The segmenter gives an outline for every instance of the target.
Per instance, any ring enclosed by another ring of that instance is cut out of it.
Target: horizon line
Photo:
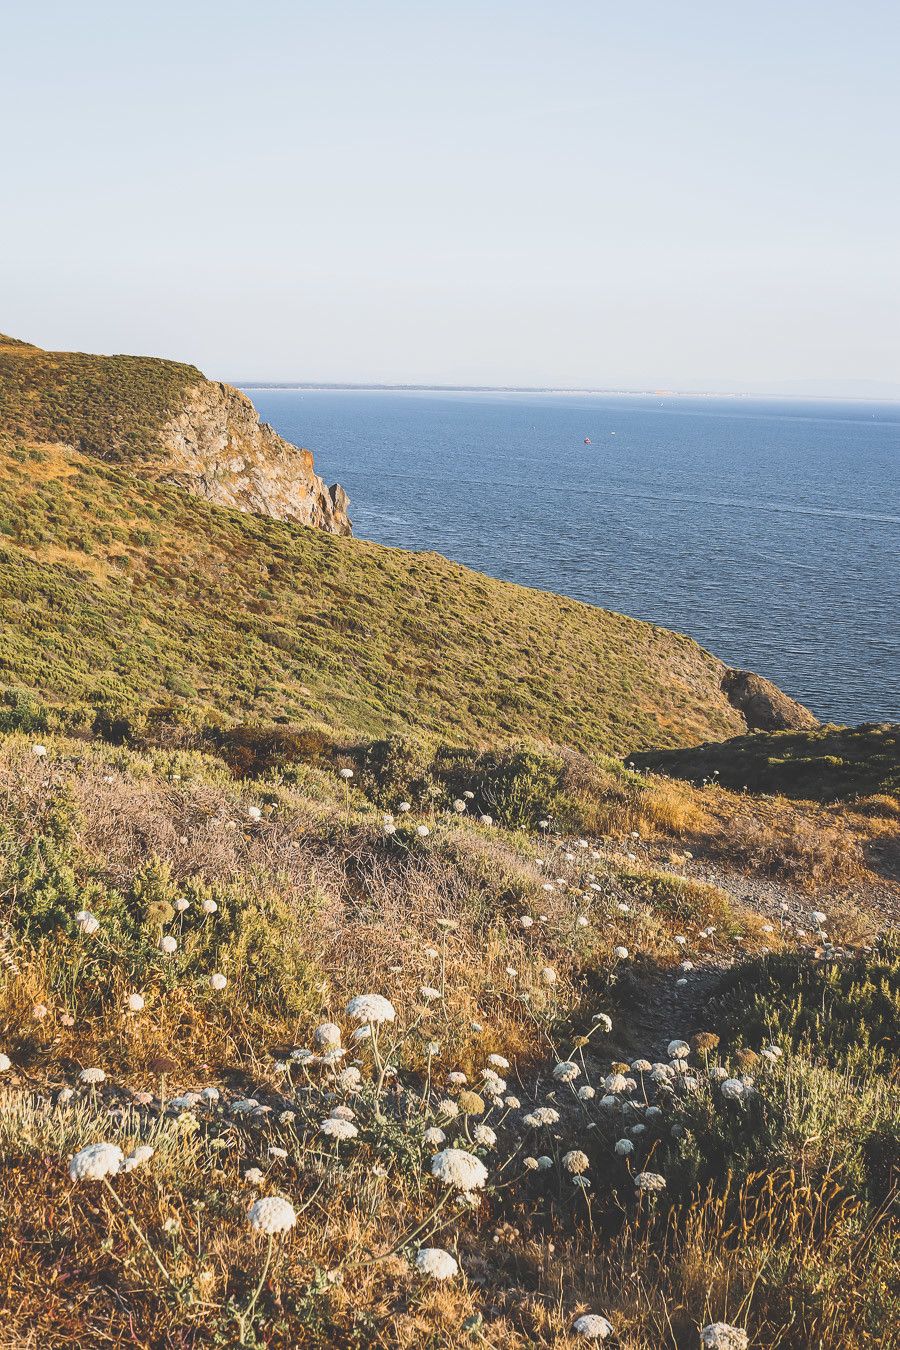
[[[287,381],[232,379],[226,382],[243,389],[335,391],[471,393],[517,393],[612,396],[626,397],[774,399],[784,401],[862,403],[900,403],[900,388],[894,393],[861,394],[785,393],[739,390],[693,390],[658,388],[633,389],[588,387],[496,385],[335,381]]]

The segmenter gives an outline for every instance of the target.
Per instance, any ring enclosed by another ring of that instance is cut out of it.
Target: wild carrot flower
[[[160,939],[159,946],[162,953],[166,955],[173,955],[177,950],[177,941],[172,935],[165,935]]]
[[[703,1350],[747,1350],[749,1339],[746,1331],[722,1322],[705,1326],[700,1333],[700,1343]]]
[[[76,913],[75,918],[76,925],[83,934],[90,936],[96,933],[100,927],[100,922],[90,911],[82,910]]]
[[[470,1192],[482,1188],[487,1181],[488,1173],[483,1163],[474,1155],[465,1150],[453,1147],[442,1150],[431,1159],[431,1172],[433,1176],[447,1185],[463,1192]]]
[[[154,1156],[154,1150],[152,1146],[145,1144],[137,1146],[124,1160],[121,1170],[126,1173],[128,1173],[149,1161]]]
[[[640,1191],[648,1193],[660,1193],[666,1188],[666,1179],[660,1174],[649,1171],[645,1171],[635,1175],[634,1179],[635,1187]]]
[[[585,1314],[576,1319],[573,1325],[573,1329],[578,1336],[587,1340],[605,1340],[613,1334],[613,1328],[611,1324],[605,1317],[594,1314]]]
[[[338,1117],[330,1116],[320,1123],[321,1132],[328,1137],[340,1141],[349,1140],[358,1137],[358,1129],[351,1121]]]
[[[12,1063],[9,1057],[4,1053],[0,1053],[0,1073],[7,1072],[12,1067]]]
[[[629,954],[628,948],[624,946],[616,946],[613,953],[616,958],[620,960],[625,960],[628,958]]]
[[[574,1175],[578,1175],[588,1170],[589,1164],[589,1160],[586,1154],[582,1150],[569,1150],[562,1158],[562,1164],[565,1170]]]
[[[216,913],[218,910],[218,905],[216,901],[208,898],[203,900],[201,908],[202,908],[203,912],[209,915]]]
[[[271,1236],[286,1232],[296,1224],[297,1216],[293,1206],[285,1199],[275,1196],[267,1196],[259,1199],[252,1204],[247,1212],[250,1225],[254,1230]]]
[[[626,1157],[634,1151],[634,1144],[629,1140],[624,1138],[617,1141],[614,1146],[614,1150],[617,1156],[622,1157]]]
[[[224,990],[228,982],[226,976],[220,972],[215,972],[210,977],[210,986],[215,991],[220,991]]]
[[[433,1125],[425,1130],[423,1136],[423,1141],[427,1147],[438,1148],[446,1142],[446,1136],[443,1130]]]
[[[95,1143],[80,1150],[71,1159],[68,1166],[69,1174],[73,1181],[89,1180],[94,1181],[104,1180],[108,1176],[117,1174],[122,1168],[125,1160],[121,1149],[116,1145],[105,1143]]]
[[[416,828],[416,833],[419,837],[423,838],[427,837],[430,833],[429,827],[424,824],[419,824]]]
[[[726,1078],[721,1084],[720,1089],[722,1096],[727,1100],[740,1100],[745,1094],[745,1089],[743,1084],[740,1079],[730,1078]]]
[[[596,1094],[595,1090],[590,1084],[586,1084],[577,1089],[577,1096],[584,1101],[592,1100]]]
[[[549,986],[555,985],[557,981],[557,975],[555,970],[550,967],[544,967],[540,973],[542,982]]]
[[[566,1083],[573,1081],[580,1073],[580,1066],[572,1061],[565,1061],[556,1064],[553,1069],[552,1074],[555,1081]]]
[[[522,1117],[523,1123],[530,1128],[542,1128],[556,1123],[560,1120],[559,1113],[554,1107],[538,1107]]]
[[[326,1022],[319,1025],[313,1034],[313,1041],[317,1049],[321,1052],[339,1048],[341,1044],[341,1029],[334,1023]]]
[[[362,994],[351,998],[346,1009],[347,1015],[356,1022],[367,1024],[378,1024],[395,1021],[396,1011],[392,1003],[386,998],[377,994]]]
[[[482,1147],[487,1148],[491,1148],[495,1147],[497,1140],[496,1132],[487,1125],[480,1123],[473,1128],[472,1135],[473,1141]]]
[[[451,1278],[457,1274],[459,1268],[457,1262],[453,1256],[445,1250],[440,1248],[420,1248],[415,1257],[415,1266],[418,1272],[436,1281],[441,1281]]]
[[[248,807],[247,815],[252,821],[257,822],[262,819],[262,811],[258,806],[252,805]]]
[[[341,778],[349,782],[354,776],[353,770],[347,767],[339,769],[338,773]]]
[[[79,1074],[79,1080],[84,1083],[90,1085],[95,1085],[104,1082],[106,1078],[105,1071],[98,1067],[88,1067],[81,1070]]]

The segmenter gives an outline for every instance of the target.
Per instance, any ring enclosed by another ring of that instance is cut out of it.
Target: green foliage
[[[807,1183],[820,1184],[830,1175],[877,1206],[882,1192],[885,1170],[896,1155],[894,1141],[900,1124],[895,1095],[875,1079],[863,1083],[800,1056],[789,1056],[781,1065],[757,1073],[757,1089],[736,1100],[724,1100],[717,1089],[680,1099],[674,1113],[679,1128],[662,1139],[655,1160],[667,1177],[672,1198],[689,1199],[710,1182],[720,1184],[728,1175],[739,1179],[754,1173],[796,1169]]]
[[[173,362],[129,356],[102,357],[80,353],[49,352],[0,337],[0,431],[15,438],[46,442],[62,442],[84,452],[118,463],[140,462],[160,453],[155,433],[176,409],[184,391],[204,378],[194,367]]]
[[[900,796],[900,727],[896,724],[864,724],[855,728],[826,726],[810,731],[787,731],[749,735],[690,748],[633,753],[629,759],[639,767],[700,784],[714,779],[724,787],[770,793],[810,800],[833,801],[881,794]]]
[[[535,828],[540,820],[554,813],[563,777],[563,761],[560,755],[542,753],[525,745],[502,751],[489,751],[477,754],[446,749],[438,759],[435,769],[450,794],[457,798],[465,789],[474,792],[473,810],[490,815],[498,822],[512,828],[522,827]]]
[[[361,783],[371,799],[386,807],[394,807],[403,799],[417,804],[426,802],[437,790],[434,775],[434,746],[429,742],[409,736],[396,735],[375,742],[367,746],[361,755]]]
[[[27,734],[36,734],[46,732],[50,724],[47,708],[33,691],[14,687],[7,687],[0,690],[0,732],[13,732],[17,731]]]
[[[896,1048],[900,1040],[900,956],[896,936],[881,938],[874,952],[812,961],[797,953],[778,954],[743,963],[725,977],[713,1008],[722,1037],[723,1048],[745,1046],[756,1048],[768,1040],[790,1047],[834,1068],[848,1067],[862,1075],[893,1070]]]

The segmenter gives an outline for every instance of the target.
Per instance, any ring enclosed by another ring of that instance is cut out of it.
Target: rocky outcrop
[[[329,486],[315,473],[312,454],[285,441],[267,424],[261,422],[252,401],[234,387],[205,380],[187,389],[178,412],[163,425],[159,434],[164,458],[153,466],[153,474],[217,505],[315,527],[337,535],[350,535],[352,528],[348,513],[349,499],[340,484]]]
[[[819,721],[808,709],[785,694],[775,684],[752,672],[728,668],[723,676],[721,687],[732,706],[742,714],[750,731],[812,730],[820,725]]]

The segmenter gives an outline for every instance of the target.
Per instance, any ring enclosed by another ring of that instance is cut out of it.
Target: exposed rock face
[[[347,510],[350,501],[340,484],[328,487],[314,471],[312,454],[285,441],[267,424],[261,422],[252,401],[233,386],[204,380],[188,389],[181,409],[163,426],[160,435],[164,459],[153,468],[156,475],[212,503],[316,527],[337,535],[349,535],[352,529]]]
[[[820,725],[817,718],[806,708],[786,695],[775,684],[752,672],[728,669],[723,676],[721,687],[729,701],[744,717],[750,731],[802,730],[815,728]]]

